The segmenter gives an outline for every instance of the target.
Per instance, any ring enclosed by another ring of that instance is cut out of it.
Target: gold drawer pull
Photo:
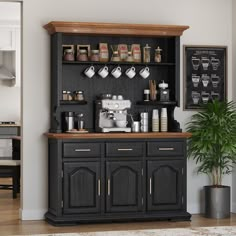
[[[92,150],[90,149],[75,149],[75,152],[90,152]]]
[[[108,191],[108,196],[110,196],[110,179],[108,179],[107,183],[108,187],[107,185]]]
[[[171,147],[167,147],[165,148],[158,148],[160,152],[161,151],[173,151],[175,149]]]
[[[98,179],[98,196],[100,196],[101,190],[101,186],[100,179]]]
[[[123,148],[125,149],[119,148],[116,150],[121,151],[133,151],[133,149],[131,148],[126,148],[128,149]]]
[[[149,185],[150,188],[150,196],[152,193],[152,179],[150,177],[150,182],[149,180],[150,186]]]

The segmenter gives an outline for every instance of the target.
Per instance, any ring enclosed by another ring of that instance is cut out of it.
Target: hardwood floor
[[[86,224],[74,226],[56,227],[50,225],[43,220],[37,221],[21,221],[19,218],[19,213],[20,201],[19,197],[16,199],[12,199],[12,192],[9,190],[0,190],[0,235],[23,235],[36,234],[59,233],[64,233],[100,231],[123,230],[148,229],[165,228],[188,227],[197,227],[220,226],[228,226],[232,225],[236,226],[236,214],[232,214],[231,217],[232,218],[219,220],[211,219],[206,218],[200,215],[192,215],[192,222],[168,222],[164,221],[142,222],[125,223],[95,224]]]

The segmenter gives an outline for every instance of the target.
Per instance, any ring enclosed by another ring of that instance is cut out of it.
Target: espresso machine
[[[126,126],[128,125],[127,116],[127,109],[131,109],[131,101],[129,100],[118,99],[114,99],[114,95],[112,99],[106,99],[96,100],[95,103],[95,110],[96,108],[95,115],[96,115],[95,120],[95,128],[96,132],[131,132],[131,128]]]

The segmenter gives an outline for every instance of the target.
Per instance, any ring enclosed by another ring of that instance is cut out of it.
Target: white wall
[[[232,1],[232,37],[232,74],[232,78],[233,83],[232,87],[233,91],[236,91],[236,54],[236,28],[235,30],[236,22],[236,15],[234,14],[236,11],[236,1]],[[236,182],[236,169],[235,169],[232,176],[232,182],[233,186],[235,186],[232,190],[232,208],[233,212],[236,212],[236,187],[234,183]],[[236,92],[233,92],[233,100],[236,101]]]
[[[23,189],[22,216],[23,219],[38,219],[43,218],[43,214],[47,208],[47,141],[43,134],[49,129],[50,73],[50,40],[49,36],[42,26],[50,21],[56,20],[67,21],[117,22],[132,23],[175,24],[189,25],[190,29],[185,32],[181,39],[181,78],[183,77],[182,64],[183,59],[182,50],[182,44],[207,45],[224,45],[228,46],[229,55],[228,74],[229,88],[232,87],[232,62],[231,58],[232,42],[231,38],[232,36],[232,0],[225,1],[221,0],[200,0],[196,1],[190,0],[149,0],[144,2],[135,0],[123,1],[125,0],[115,1],[105,0],[95,1],[89,0],[85,1],[79,0],[63,0],[59,1],[55,0],[23,0],[23,73],[24,77],[23,82]],[[200,212],[200,191],[203,185],[208,184],[208,179],[202,175],[196,176],[194,172],[195,165],[192,161],[188,161],[188,211],[192,213],[196,213]],[[181,107],[177,109],[176,116],[183,126],[191,112],[183,112],[182,101],[181,96]],[[229,177],[224,179],[225,184],[231,185],[232,179]],[[229,92],[229,98],[233,97],[230,88]],[[181,83],[181,94],[183,93]]]

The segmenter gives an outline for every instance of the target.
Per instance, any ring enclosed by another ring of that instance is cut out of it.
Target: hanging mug
[[[103,78],[107,77],[108,73],[109,75],[108,68],[109,67],[105,66],[101,68],[98,72],[99,75]]]
[[[92,78],[94,76],[95,72],[95,70],[94,66],[91,66],[87,68],[84,72],[84,73],[88,78]]]
[[[146,67],[142,69],[141,69],[139,73],[142,78],[145,79],[150,75],[149,69],[150,68]]]
[[[130,68],[125,71],[127,72],[125,72],[127,76],[131,79],[136,75],[135,68],[136,67],[130,67]]]

